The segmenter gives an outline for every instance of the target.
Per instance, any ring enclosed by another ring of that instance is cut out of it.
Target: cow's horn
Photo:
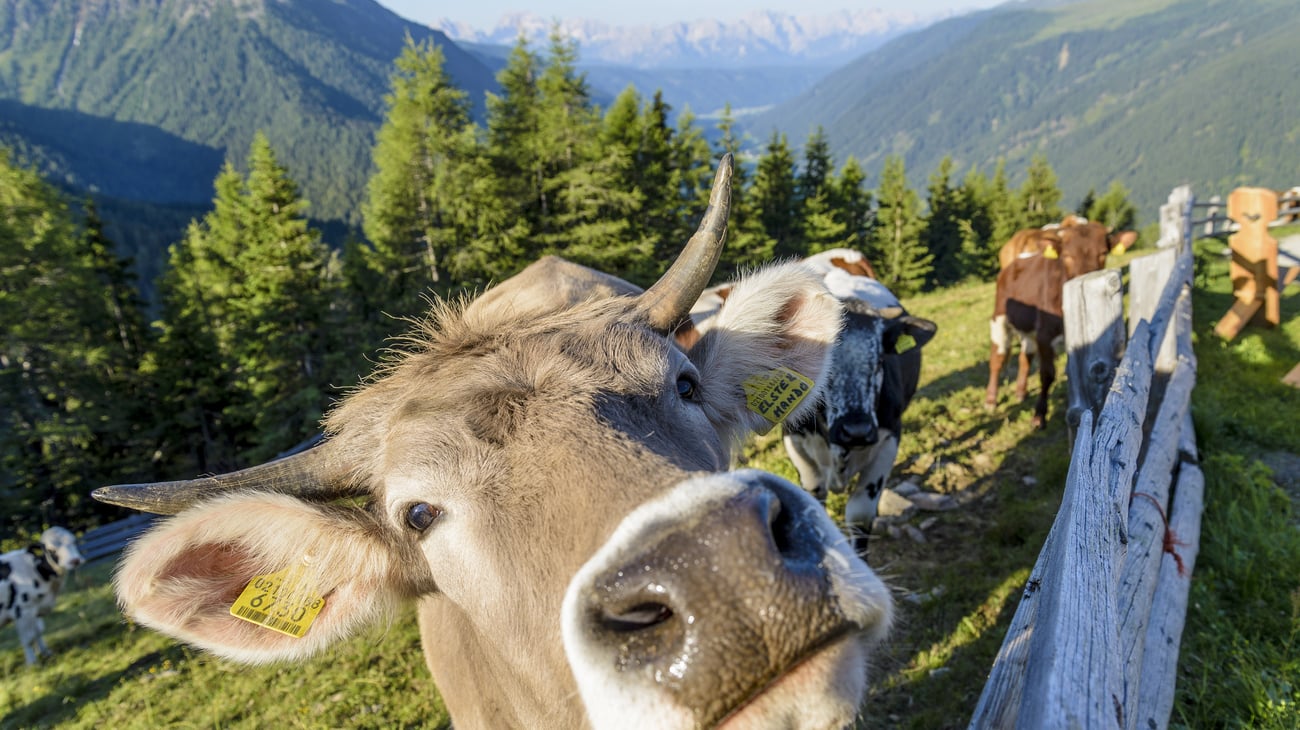
[[[236,490],[283,493],[309,498],[330,499],[361,494],[360,488],[340,486],[340,470],[335,467],[329,443],[325,444],[291,456],[231,473],[180,481],[105,486],[93,491],[92,496],[98,501],[151,513],[167,515],[174,514],[199,501]]]
[[[708,206],[697,231],[673,264],[656,283],[640,295],[638,308],[647,315],[650,324],[655,330],[666,333],[670,332],[688,316],[690,310],[710,280],[719,259],[725,237],[731,197],[731,183],[733,172],[733,156],[729,153],[723,156],[716,171]]]

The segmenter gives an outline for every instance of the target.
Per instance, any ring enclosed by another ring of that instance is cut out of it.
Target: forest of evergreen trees
[[[659,95],[646,100],[629,87],[606,109],[597,108],[576,65],[576,47],[556,36],[544,55],[520,43],[499,76],[501,95],[490,97],[485,126],[471,122],[467,97],[449,81],[438,46],[409,41],[394,70],[362,213],[364,237],[333,251],[307,222],[304,202],[264,136],[254,139],[241,174],[230,160],[214,182],[213,207],[171,246],[153,310],[140,299],[130,261],[117,257],[92,204],[64,199],[34,171],[0,150],[0,414],[0,498],[5,506],[2,535],[29,534],[52,522],[85,527],[114,513],[88,499],[91,489],[107,483],[192,477],[262,462],[316,434],[325,409],[374,366],[369,356],[426,310],[429,297],[480,291],[546,254],[556,254],[647,286],[690,236],[705,206],[715,159],[743,147],[728,112],[712,145],[688,112],[670,126],[670,110]],[[716,277],[721,280],[771,258],[799,257],[842,245],[865,251],[886,284],[901,296],[995,274],[998,248],[1015,230],[1059,220],[1063,212],[1055,175],[1045,158],[1036,156],[1015,188],[1005,169],[956,171],[948,158],[931,174],[923,194],[911,189],[901,157],[886,160],[872,189],[869,172],[850,157],[836,169],[827,136],[818,129],[797,154],[784,134],[773,134],[758,157],[737,167],[727,249]],[[1116,227],[1132,227],[1135,212],[1122,185],[1084,199],[1076,210]]]

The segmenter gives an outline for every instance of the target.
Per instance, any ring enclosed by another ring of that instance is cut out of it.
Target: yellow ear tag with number
[[[230,615],[295,638],[302,638],[325,605],[324,598],[316,594],[314,583],[308,576],[304,566],[297,566],[252,578],[230,609]]]
[[[760,415],[774,426],[784,421],[788,416],[813,390],[814,382],[805,376],[788,368],[782,367],[749,377],[743,383],[749,408]]]
[[[1059,255],[1055,248],[1051,246],[1047,246],[1043,253],[1044,257],[1048,259],[1057,259]]]

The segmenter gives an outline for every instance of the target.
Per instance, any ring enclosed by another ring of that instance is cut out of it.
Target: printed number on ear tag
[[[743,382],[749,408],[774,425],[781,423],[812,392],[814,385],[813,381],[800,373],[787,368],[782,367],[750,377]]]
[[[303,567],[295,567],[254,577],[230,608],[230,614],[235,617],[296,638],[302,638],[325,605],[325,599],[317,594]]]

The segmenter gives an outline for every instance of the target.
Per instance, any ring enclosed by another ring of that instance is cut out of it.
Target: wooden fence
[[[1164,728],[1168,724],[1191,573],[1197,555],[1203,487],[1190,415],[1190,397],[1197,367],[1191,344],[1191,289],[1193,268],[1190,198],[1169,216],[1174,226],[1163,226],[1158,253],[1129,262],[1129,327],[1124,328],[1122,270],[1103,270],[1067,282],[1065,299],[1067,341],[1074,447],[1061,507],[1035,565],[971,721],[970,728]]]

